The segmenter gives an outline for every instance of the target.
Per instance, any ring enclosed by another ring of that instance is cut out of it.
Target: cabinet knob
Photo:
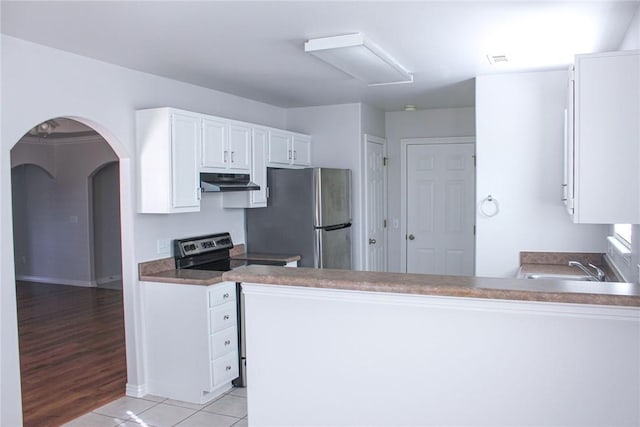
[[[229,371],[233,368],[231,366],[226,366],[226,371]]]
[[[230,316],[228,315],[224,315],[224,320],[229,320]]]
[[[224,300],[225,299],[229,298],[229,293],[225,293],[223,296]]]
[[[409,240],[414,240],[415,238],[416,237],[412,234],[409,234],[408,237]]]
[[[377,243],[376,239],[371,239],[371,237],[368,241],[370,245],[376,244]]]
[[[230,340],[226,340],[224,343],[225,347],[226,346],[230,345],[231,341]]]

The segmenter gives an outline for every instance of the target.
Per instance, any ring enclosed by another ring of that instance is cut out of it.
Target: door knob
[[[414,240],[415,238],[416,237],[412,234],[409,234],[408,237],[409,240]]]
[[[368,242],[370,243],[368,244],[376,244],[376,240],[375,239],[371,239],[371,237]]]

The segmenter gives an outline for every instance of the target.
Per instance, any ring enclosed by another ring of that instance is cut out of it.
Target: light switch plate
[[[158,239],[157,242],[157,254],[160,255],[169,255],[170,253],[170,245],[171,241],[172,240],[163,238],[164,239]]]

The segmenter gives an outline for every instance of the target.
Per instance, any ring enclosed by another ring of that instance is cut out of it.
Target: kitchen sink
[[[524,278],[531,279],[561,280],[587,281],[592,281],[597,282],[597,279],[591,276],[584,275],[564,274],[542,273],[527,273]]]

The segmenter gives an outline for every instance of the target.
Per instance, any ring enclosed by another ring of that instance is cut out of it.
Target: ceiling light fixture
[[[29,133],[34,136],[46,137],[53,133],[55,129],[59,126],[58,122],[52,119],[46,121],[39,124],[30,130]]]
[[[404,111],[416,111],[417,109],[418,108],[414,105],[412,104],[408,104],[404,106]]]
[[[366,83],[370,86],[413,82],[413,75],[379,47],[359,33],[311,39],[306,42],[304,47],[306,52],[313,55],[346,73]]]

